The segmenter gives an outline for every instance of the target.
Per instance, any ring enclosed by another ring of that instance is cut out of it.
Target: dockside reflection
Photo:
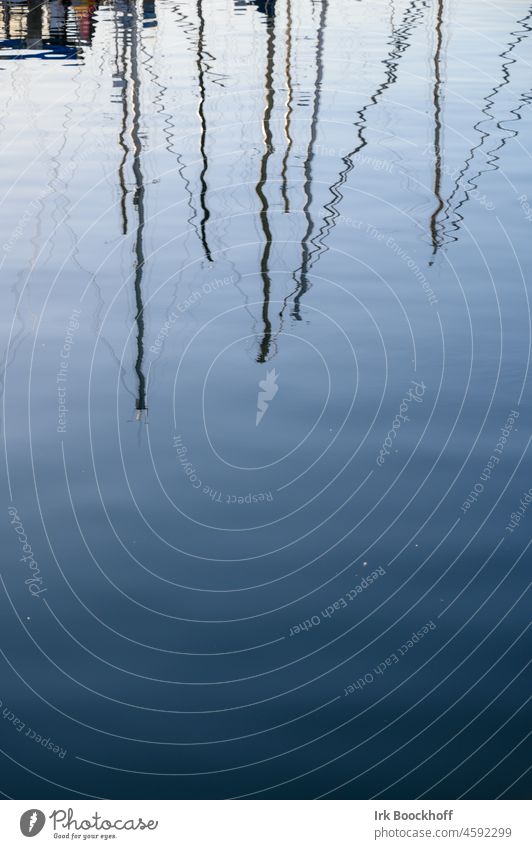
[[[97,10],[99,6],[99,0],[31,0],[24,2],[10,2],[3,0],[0,4],[0,48],[3,52],[1,60],[32,58],[50,59],[66,57],[80,59],[83,55],[83,47],[91,45],[95,31]]]

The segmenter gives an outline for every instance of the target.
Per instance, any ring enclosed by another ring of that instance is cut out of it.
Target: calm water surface
[[[17,798],[316,798],[520,798],[529,795],[527,735],[530,529],[530,416],[531,62],[532,7],[529,3],[444,0],[149,0],[8,2],[0,2],[0,229],[2,355],[2,477],[4,497],[1,611],[2,793]]]

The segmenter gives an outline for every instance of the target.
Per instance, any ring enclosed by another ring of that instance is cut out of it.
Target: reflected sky
[[[0,697],[16,716],[67,752],[61,758],[2,724],[5,793],[18,798],[229,798],[524,798],[529,794],[525,739],[530,481],[530,151],[530,51],[532,4],[516,0],[498,5],[452,0],[182,0],[2,2],[0,8],[1,427],[6,511],[3,532],[1,660],[5,685]],[[37,577],[20,557],[18,537],[25,539],[40,570]]]

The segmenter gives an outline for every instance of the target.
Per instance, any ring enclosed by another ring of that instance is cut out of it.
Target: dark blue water
[[[2,794],[16,798],[525,798],[529,795],[530,521],[532,514],[529,281],[532,270],[531,77],[532,5],[520,0],[498,4],[444,0],[263,0],[4,3],[0,7],[0,172],[3,510],[0,620]]]

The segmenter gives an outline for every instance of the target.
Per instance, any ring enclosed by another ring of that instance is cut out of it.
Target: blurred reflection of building
[[[98,0],[26,0],[26,2],[9,2],[9,0],[0,0],[0,50],[5,51],[2,55],[3,60],[13,58],[19,59],[26,58],[23,51],[32,51],[28,56],[36,56],[40,58],[54,58],[55,54],[72,56],[77,54],[77,49],[92,42],[96,23],[95,15],[98,7]],[[17,51],[11,57],[9,50]],[[59,48],[71,48],[66,51]],[[37,54],[33,51],[43,51]]]

